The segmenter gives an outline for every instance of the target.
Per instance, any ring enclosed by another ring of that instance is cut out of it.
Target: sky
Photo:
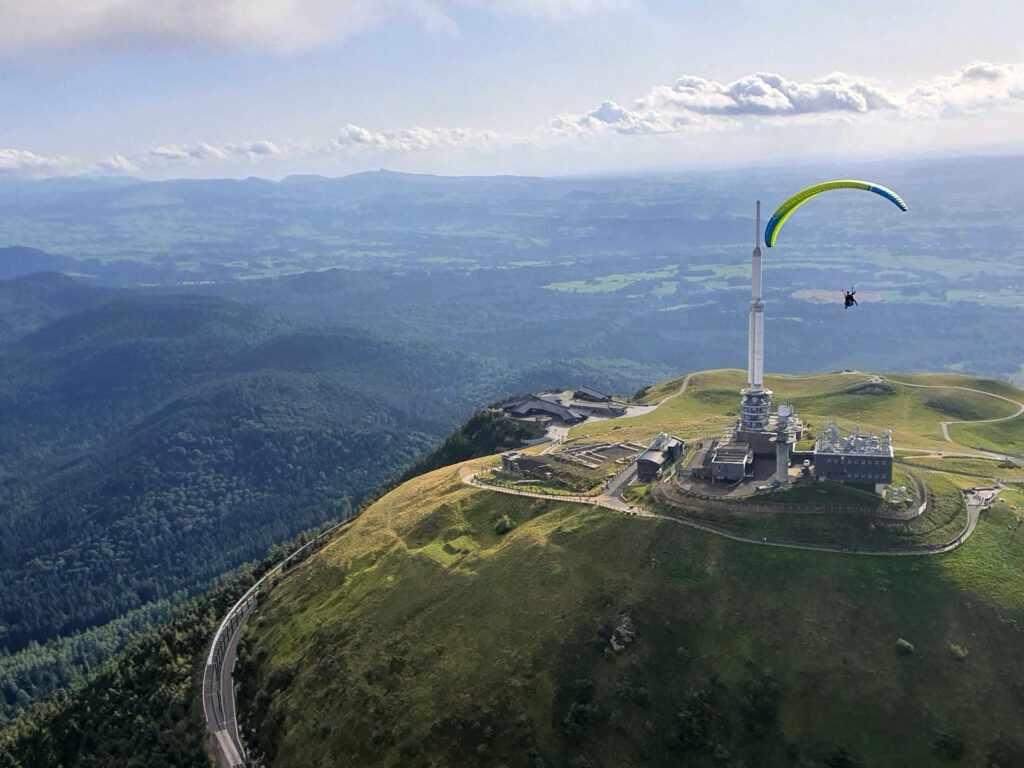
[[[337,175],[379,168],[449,174],[588,174],[806,161],[819,158],[1024,152],[1024,3],[1014,2],[763,0],[227,0],[0,0],[0,175],[40,177],[91,174],[151,178],[245,176],[276,178],[298,173]]]

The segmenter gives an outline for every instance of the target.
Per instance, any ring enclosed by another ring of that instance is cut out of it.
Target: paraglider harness
[[[851,289],[851,290],[845,292],[844,304],[844,308],[849,308],[852,306],[857,306],[858,303],[854,297],[856,292],[856,291]]]

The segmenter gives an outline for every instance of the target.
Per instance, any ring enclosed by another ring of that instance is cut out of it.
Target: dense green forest
[[[172,766],[206,768],[210,765],[200,693],[206,653],[212,635],[227,609],[260,575],[314,535],[312,531],[276,548],[260,562],[246,564],[223,578],[221,584],[168,610],[168,617],[142,631],[111,658],[77,679],[71,689],[60,691],[47,701],[26,709],[22,716],[0,730],[0,765],[13,768],[34,768],[38,766],[129,767]]]
[[[366,494],[392,482],[480,404],[501,396],[578,378],[593,369],[570,361],[519,369],[503,361],[341,327],[319,327],[220,298],[95,288],[55,274],[0,282],[0,326],[30,328],[0,347],[0,527],[0,723],[75,679],[189,595],[199,593],[241,563],[264,556],[271,547],[356,505]],[[512,425],[487,422],[499,445],[513,445],[528,432]],[[470,451],[486,449],[488,435],[469,435]],[[467,439],[453,435],[440,460]],[[36,315],[22,315],[22,308],[40,296]]]
[[[98,630],[64,639],[46,650],[34,643],[20,654],[0,658],[0,674],[6,699],[16,702],[6,713],[21,712],[21,716],[0,730],[0,765],[22,768],[40,765],[110,766],[173,766],[206,768],[210,761],[204,746],[206,732],[200,702],[201,678],[207,646],[224,612],[259,575],[316,534],[312,530],[276,548],[259,563],[243,566],[222,584],[202,594],[175,604],[161,600],[152,611],[130,613]],[[410,478],[451,462],[446,457],[486,455],[536,435],[536,430],[490,411],[478,411],[440,446],[405,473]],[[71,690],[60,690],[47,701],[33,705],[27,691],[42,680],[54,687],[49,677],[58,677]],[[364,500],[363,508],[384,491],[380,488]],[[11,661],[22,659],[20,667]]]
[[[40,705],[0,732],[0,764],[14,768],[34,768],[38,766],[139,766],[186,766],[207,768],[210,763],[204,746],[205,730],[200,703],[201,659],[205,647],[235,593],[246,588],[240,583],[192,599],[178,607],[173,618],[144,632],[77,685],[70,693],[59,695],[46,704]]]

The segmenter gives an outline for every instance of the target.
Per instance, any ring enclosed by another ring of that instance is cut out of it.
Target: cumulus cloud
[[[581,116],[559,116],[552,121],[551,128],[557,134],[576,136],[609,131],[625,134],[663,133],[682,129],[693,122],[681,114],[672,119],[649,110],[643,112],[629,109],[609,100],[604,102],[597,108]]]
[[[975,113],[1014,102],[1024,101],[1024,63],[1008,64],[974,61],[951,74],[936,77],[911,89],[906,98],[906,111],[912,116],[935,117]]]
[[[726,128],[757,119],[780,121],[798,118],[831,119],[875,113],[889,113],[899,118],[918,118],[971,113],[1024,101],[1024,65],[973,62],[948,75],[940,75],[902,91],[893,91],[868,79],[839,73],[807,82],[793,81],[775,73],[757,73],[726,83],[687,74],[672,84],[657,86],[627,108],[609,100],[584,115],[559,116],[550,125],[554,132],[567,135],[610,132],[624,134],[661,133],[700,129]]]
[[[624,8],[632,5],[632,0],[158,0],[0,0],[0,50],[15,50],[29,47],[136,45],[152,42],[260,48],[282,51],[301,50],[340,41],[396,16],[415,17],[430,29],[452,30],[456,26],[450,12],[466,5],[504,13],[561,19]]]
[[[949,74],[939,75],[901,90],[892,90],[865,78],[837,73],[807,82],[793,81],[774,73],[758,73],[725,83],[691,75],[683,76],[670,85],[658,86],[626,107],[608,99],[583,115],[562,115],[525,136],[501,130],[418,126],[387,131],[347,123],[335,137],[318,141],[260,139],[235,143],[165,144],[140,153],[113,155],[95,163],[64,156],[47,156],[20,149],[0,149],[0,173],[41,176],[82,172],[127,173],[180,166],[222,166],[226,169],[278,159],[300,159],[334,154],[383,153],[476,152],[547,145],[597,136],[665,134],[679,132],[733,130],[757,122],[787,123],[842,119],[853,120],[875,114],[894,121],[934,120],[1024,107],[1024,64],[973,62]]]
[[[136,164],[122,155],[117,154],[104,159],[97,163],[97,169],[104,172],[116,174],[136,172],[140,169]]]
[[[155,147],[134,161],[121,159],[128,163],[141,167],[163,166],[177,164],[221,163],[242,160],[254,161],[259,159],[287,154],[288,150],[284,145],[263,139],[249,142],[214,145],[206,142],[201,142],[194,144],[171,144]]]
[[[65,156],[50,156],[40,155],[27,150],[8,148],[0,148],[0,174],[5,174],[35,176],[44,176],[56,174],[73,172],[82,169],[82,163],[77,159]]]
[[[329,150],[336,152],[357,149],[369,149],[400,152],[421,151],[439,148],[482,148],[508,138],[494,131],[454,128],[439,128],[413,127],[395,131],[379,132],[360,126],[347,124],[336,138],[329,143]]]
[[[900,96],[868,81],[839,73],[804,83],[793,81],[774,73],[757,73],[726,83],[691,75],[683,76],[671,85],[658,86],[639,99],[629,108],[607,101],[596,109],[581,116],[564,116],[556,119],[553,126],[556,131],[564,133],[607,131],[630,134],[670,132],[726,124],[731,120],[746,118],[783,118],[810,115],[862,114],[875,111],[900,109],[902,101]]]

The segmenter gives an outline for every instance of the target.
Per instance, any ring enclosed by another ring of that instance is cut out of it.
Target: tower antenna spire
[[[751,294],[749,320],[747,386],[741,392],[741,430],[756,432],[766,429],[770,420],[771,391],[764,388],[763,380],[764,348],[764,312],[765,304],[762,298],[762,277],[760,239],[760,201],[756,201],[755,230],[755,244],[751,258]]]
[[[759,199],[756,203],[755,230],[755,248],[759,247],[760,241],[760,202]]]

